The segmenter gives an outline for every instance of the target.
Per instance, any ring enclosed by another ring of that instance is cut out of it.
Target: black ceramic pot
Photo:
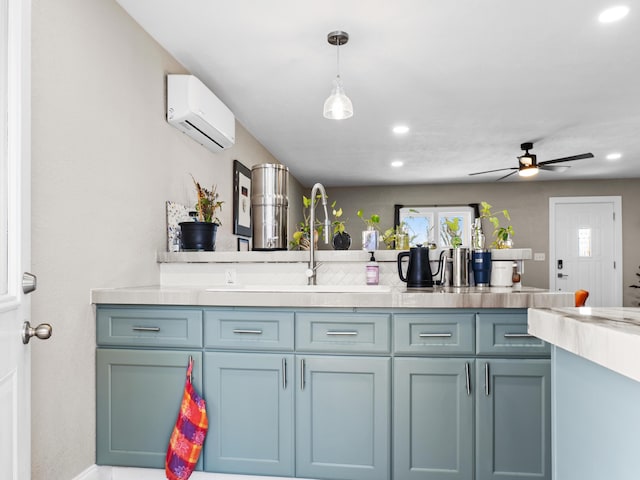
[[[218,225],[214,223],[191,221],[186,222],[182,222],[179,224],[181,229],[181,249],[187,251],[215,251],[215,246],[216,234]]]
[[[350,235],[346,232],[338,232],[334,234],[332,241],[333,247],[336,250],[348,250],[351,245],[351,239]]]

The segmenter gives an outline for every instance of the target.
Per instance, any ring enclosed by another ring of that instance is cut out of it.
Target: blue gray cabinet
[[[303,477],[358,480],[385,480],[389,479],[390,456],[390,359],[370,357],[310,356],[297,357],[299,372],[296,394],[296,476]]]
[[[189,356],[193,356],[195,362],[192,380],[197,390],[202,387],[201,353],[196,351],[136,350],[98,348],[96,353],[97,427],[96,463],[100,465],[135,466],[157,468],[163,468],[169,439],[178,414],[183,392]],[[199,462],[198,469],[202,469],[202,462]]]
[[[461,358],[450,359],[434,358],[394,358],[394,441],[393,448],[394,469],[393,480],[468,480],[473,478],[473,451],[474,445],[472,377],[474,369],[474,360]]]
[[[465,312],[428,311],[396,314],[394,318],[394,457],[393,480],[452,480],[457,479],[494,480],[514,480],[524,478],[551,480],[550,446],[550,376],[549,345],[527,334],[526,310]],[[475,348],[469,348],[470,340],[475,338]]]
[[[97,312],[97,464],[162,468],[168,440],[177,416],[189,354],[195,358],[194,385],[206,398],[211,425],[198,467],[213,472],[320,478],[332,480],[513,480],[517,478],[550,479],[549,347],[526,333],[526,310],[450,309],[314,309],[98,305]]]
[[[293,355],[283,355],[268,353],[230,353],[206,352],[204,363],[205,372],[204,385],[204,394],[209,406],[210,429],[204,448],[205,470],[215,472],[290,476],[294,476],[294,378]]]
[[[519,480],[523,478],[551,480],[551,438],[550,359],[477,359],[476,364],[477,376],[476,417],[476,480]]]

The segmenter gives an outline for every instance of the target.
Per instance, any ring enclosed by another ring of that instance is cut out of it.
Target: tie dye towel
[[[191,375],[193,367],[193,359],[190,357],[184,392],[178,417],[170,439],[165,462],[165,471],[168,480],[187,480],[195,468],[208,430],[208,421],[205,402],[196,392],[191,382]]]

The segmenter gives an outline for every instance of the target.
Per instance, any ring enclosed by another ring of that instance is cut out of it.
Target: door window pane
[[[578,228],[578,257],[591,257],[592,253],[592,232],[591,228]]]

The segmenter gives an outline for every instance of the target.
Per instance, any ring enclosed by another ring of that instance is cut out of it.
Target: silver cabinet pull
[[[452,337],[452,333],[420,333],[419,336],[421,338],[450,338]]]
[[[263,333],[263,331],[259,329],[234,329],[233,332],[235,334],[254,334],[259,335]]]
[[[504,338],[531,338],[534,336],[528,333],[505,333],[504,336]]]
[[[300,378],[300,382],[301,390],[304,390],[305,386],[305,360],[303,359],[301,359],[300,368],[300,373],[301,371]]]
[[[485,386],[484,384],[485,392],[485,396],[489,396],[490,394],[490,388],[489,384],[490,380],[489,365],[488,363],[485,363]]]
[[[156,332],[160,332],[160,327],[151,327],[137,326],[133,326],[132,329],[134,331]]]
[[[467,396],[470,396],[471,392],[470,377],[470,366],[468,362],[465,362],[465,368],[466,384],[466,388]]]
[[[283,377],[282,386],[283,390],[287,388],[287,365],[286,358],[282,358],[282,379]]]
[[[358,331],[344,331],[328,330],[330,331],[326,331],[326,335],[331,336],[354,336],[358,335]]]

